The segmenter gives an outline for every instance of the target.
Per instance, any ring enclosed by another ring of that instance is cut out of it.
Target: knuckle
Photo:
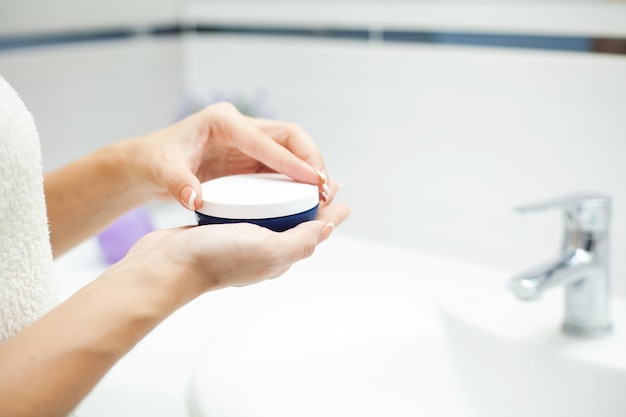
[[[236,107],[231,103],[227,101],[221,101],[214,104],[215,108],[222,111],[229,111],[236,110]]]
[[[226,101],[221,101],[210,105],[207,109],[217,115],[224,117],[238,112],[237,108],[231,103]]]
[[[286,126],[287,131],[289,135],[289,136],[294,137],[300,136],[304,134],[305,130],[302,127],[302,126],[297,123],[293,122],[288,122]]]
[[[303,241],[303,259],[307,258],[313,255],[314,252],[316,247],[316,240],[315,240],[311,237],[308,238]]]

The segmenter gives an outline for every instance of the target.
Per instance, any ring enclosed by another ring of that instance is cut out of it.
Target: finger
[[[303,223],[294,228],[288,230],[277,234],[275,238],[280,241],[280,245],[285,249],[281,254],[281,262],[287,264],[292,264],[306,258],[310,257],[313,253],[318,244],[319,244],[329,237],[334,228],[334,224],[316,220]]]
[[[283,173],[299,181],[312,184],[319,184],[320,177],[316,169],[292,152],[277,142],[269,135],[236,110],[234,106],[223,103],[219,105],[209,107],[210,126],[215,126],[220,129],[222,133],[229,136],[235,146],[247,155],[259,161],[270,168],[278,172]]]
[[[306,258],[312,255],[316,247],[330,236],[336,226],[342,223],[350,215],[350,208],[344,204],[334,204],[321,210],[317,220],[302,223],[296,227],[278,234],[276,238],[281,240],[281,242],[287,250],[283,255],[285,260],[290,264]]]
[[[320,221],[324,223],[324,224],[331,223],[335,226],[338,226],[342,223],[350,216],[351,210],[349,206],[343,203],[334,203],[329,205],[319,208],[317,216],[315,221]]]
[[[272,137],[274,141],[290,151],[313,167],[317,171],[320,196],[320,200],[325,203],[329,203],[332,199],[334,192],[324,164],[324,160],[313,138],[299,125],[295,123],[266,119],[258,119],[247,117],[251,122]]]
[[[177,168],[168,168],[169,170],[166,181],[168,181],[166,185],[169,192],[182,206],[190,210],[195,210],[202,205],[202,194],[200,183],[197,177],[186,167],[179,167]]]
[[[272,137],[273,140],[299,157],[316,169],[318,176],[318,183],[320,200],[324,203],[329,203],[332,199],[335,191],[325,169],[324,161],[315,142],[305,130],[295,123],[278,121],[266,119],[258,119],[247,117],[250,121]]]
[[[321,172],[325,166],[323,158],[316,143],[310,135],[299,125],[295,123],[279,121],[269,119],[249,118],[250,122],[271,136],[275,141]]]
[[[327,174],[322,156],[315,142],[307,132],[302,127],[295,123],[278,121],[267,119],[258,119],[247,117],[251,122],[269,135],[273,140],[299,157],[316,169],[318,176],[318,183],[321,201],[327,203],[332,199],[332,193],[330,183],[330,179]]]
[[[320,185],[320,206],[328,205],[331,204],[334,198],[338,192],[341,187],[339,183],[331,179],[327,179],[328,182]]]

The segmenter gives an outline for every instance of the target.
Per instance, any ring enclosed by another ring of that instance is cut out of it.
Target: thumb
[[[202,199],[200,182],[194,174],[186,168],[181,167],[181,168],[171,171],[167,186],[169,193],[184,207],[190,210],[195,210],[201,206]]]

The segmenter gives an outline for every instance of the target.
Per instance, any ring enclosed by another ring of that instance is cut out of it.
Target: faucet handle
[[[562,209],[564,213],[566,226],[569,229],[576,229],[586,231],[594,232],[607,230],[610,216],[610,210],[611,202],[609,196],[598,194],[571,194],[550,200],[528,205],[516,207],[514,210],[521,213],[528,213],[539,212],[551,209]]]
[[[595,208],[610,207],[610,198],[607,196],[599,194],[569,194],[561,197],[532,204],[516,207],[514,210],[521,213],[535,212],[544,211],[550,209],[577,210],[588,208]]]

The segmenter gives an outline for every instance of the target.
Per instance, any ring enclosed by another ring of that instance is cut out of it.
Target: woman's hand
[[[303,223],[281,234],[251,224],[234,224],[191,227],[157,231],[143,237],[121,261],[108,268],[103,274],[5,344],[0,349],[0,416],[67,416],[112,366],[150,331],[175,310],[205,292],[228,286],[243,286],[279,276],[297,261],[311,255],[317,245],[329,236],[333,229],[332,224],[338,225],[349,215],[349,208],[336,202],[320,209],[318,220]]]
[[[320,209],[317,220],[303,223],[292,229],[280,233],[258,226],[244,223],[187,227],[162,230],[151,233],[139,240],[120,263],[115,266],[139,271],[146,270],[153,271],[149,276],[164,279],[172,289],[164,292],[168,299],[175,303],[171,308],[176,308],[205,292],[226,287],[249,285],[280,276],[288,270],[292,264],[312,255],[317,245],[324,241],[332,232],[335,226],[343,222],[351,211],[346,205],[335,203]],[[155,282],[151,287],[159,283]]]
[[[198,209],[202,204],[200,183],[210,179],[230,174],[275,171],[285,174],[299,181],[319,185],[321,208],[330,203],[337,189],[337,184],[327,178],[323,160],[315,143],[300,127],[292,123],[245,117],[230,104],[220,103],[208,107],[171,126],[144,136],[136,137],[112,144],[61,168],[46,174],[44,183],[54,256],[58,256],[100,231],[123,213],[156,197],[172,196],[187,209]]]
[[[298,181],[318,185],[320,189],[320,199],[325,202],[331,199],[336,187],[326,176],[323,159],[315,143],[305,131],[293,123],[247,117],[238,112],[235,107],[227,103],[218,103],[210,106],[169,127],[140,138],[132,139],[126,143],[135,163],[135,177],[141,186],[150,190],[156,195],[170,194],[187,208],[193,210],[199,208],[202,203],[200,183],[214,178],[233,174],[274,171],[288,175]]]
[[[247,285],[282,275],[293,263],[309,256],[350,213],[348,206],[330,202],[336,188],[326,177],[322,158],[313,141],[303,130],[293,124],[245,117],[228,104],[217,104],[193,115],[174,125],[148,135],[113,144],[46,175],[44,183],[54,254],[58,256],[100,230],[124,212],[157,196],[170,194],[190,210],[201,206],[200,182],[224,175],[250,172],[279,171],[299,181],[319,185],[322,200],[317,219],[280,233],[249,224],[236,224],[188,227],[154,232],[141,239],[122,260],[109,268],[99,277],[6,343],[0,351],[0,397],[13,399],[0,403],[0,415],[67,415],[119,358],[173,311],[202,293],[223,287]]]

